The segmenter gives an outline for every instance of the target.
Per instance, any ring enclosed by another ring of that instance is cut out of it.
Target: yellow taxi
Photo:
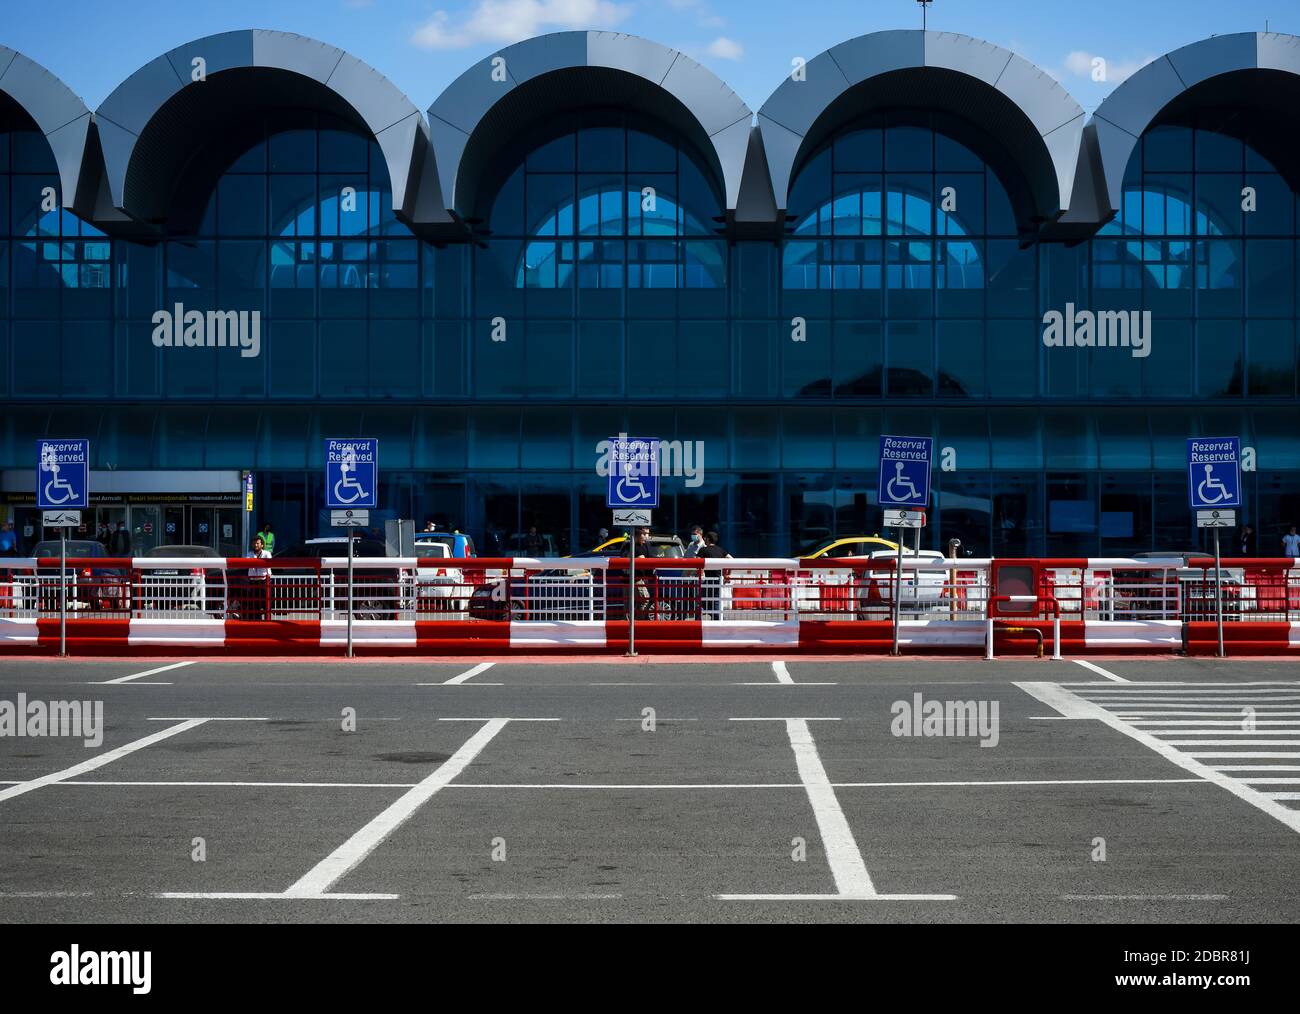
[[[824,539],[801,554],[799,559],[812,559],[858,557],[866,557],[873,553],[884,551],[898,551],[898,543],[877,536],[854,535]]]

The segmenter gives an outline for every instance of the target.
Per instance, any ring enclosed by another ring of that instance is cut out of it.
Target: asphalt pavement
[[[1300,914],[1300,676],[1293,661],[1107,660],[1088,668],[1067,660],[551,660],[549,661],[7,660],[0,663],[0,711],[6,702],[102,702],[102,743],[66,735],[0,735],[0,922],[548,921],[1169,922],[1296,922]]]

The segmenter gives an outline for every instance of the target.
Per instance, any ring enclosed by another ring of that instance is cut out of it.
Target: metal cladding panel
[[[686,58],[675,51],[641,38],[620,33],[591,31],[585,34],[587,50],[586,59],[589,65],[606,67],[625,71],[661,84],[671,69]]]
[[[413,163],[416,140],[424,143],[424,134],[421,128],[423,120],[418,112],[412,112],[409,116],[378,132],[375,137],[384,155],[388,170],[395,209],[403,206],[403,198],[408,188],[410,170]]]
[[[80,98],[49,71],[13,50],[0,46],[0,90],[27,113],[46,137],[59,171],[63,206],[74,205],[79,186],[87,136],[91,119],[90,112]]]
[[[327,83],[345,55],[343,51],[335,47],[301,35],[264,30],[258,30],[252,33],[253,39],[252,65],[260,67],[271,67],[293,72],[323,83]]]
[[[514,44],[493,55],[504,57],[506,70],[512,84],[518,84],[546,73],[561,69],[588,65],[588,33],[579,31],[549,34],[539,37],[536,41],[530,40]],[[484,68],[483,76],[489,84],[494,84],[500,89],[501,83],[491,81],[492,56],[475,66]]]
[[[882,73],[911,67],[922,66],[926,63],[926,47],[923,33],[909,30],[895,30],[869,34],[850,39],[831,48],[828,53],[839,68],[849,84],[855,84]]]
[[[1167,55],[1167,59],[1179,76],[1185,88],[1189,88],[1212,77],[1235,70],[1258,67],[1257,35],[1253,33],[1240,33],[1229,35],[1219,36],[1183,47]]]
[[[967,36],[950,33],[928,33],[916,32],[912,34],[924,35],[924,65],[954,70],[992,85],[997,83],[1014,57],[1010,52],[990,43]]]
[[[494,143],[494,139],[475,135],[487,119],[495,131],[519,117],[544,117],[552,110],[575,108],[601,98],[601,93],[584,86],[582,75],[563,77],[558,73],[590,69],[602,72],[617,71],[654,88],[677,108],[684,108],[709,139],[721,170],[730,208],[738,196],[753,114],[738,96],[705,67],[660,44],[619,32],[559,32],[519,42],[481,61],[460,76],[428,107],[430,134],[437,157],[440,184],[446,202],[459,204],[469,198],[456,192],[467,154],[473,159],[481,142]],[[492,80],[493,58],[504,58],[507,82]],[[621,101],[644,105],[644,97],[631,90]],[[538,92],[518,90],[534,80],[544,87]],[[662,113],[664,104],[649,100],[648,111]]]
[[[165,54],[177,77],[178,83],[188,84],[193,82],[194,59],[201,58],[204,62],[205,75],[210,75],[235,68],[250,66],[253,61],[253,31],[236,31],[205,37],[175,48]]]
[[[743,120],[747,127],[752,125],[752,112],[739,97],[710,71],[687,57],[679,56],[662,82],[663,86],[684,105],[693,112],[707,134],[714,135]],[[734,167],[738,179],[740,166],[738,162]]]
[[[1085,123],[1085,115],[1081,110],[1077,117],[1048,134],[1043,138],[1057,175],[1058,189],[1061,196],[1061,206],[1068,209],[1074,203],[1076,179],[1079,169],[1079,158],[1083,143],[1083,131]]]
[[[759,111],[760,119],[766,118],[801,136],[807,133],[822,111],[851,86],[839,65],[827,51],[805,64],[803,80],[794,80],[788,75]],[[769,159],[772,160],[773,152],[769,147]]]
[[[763,144],[770,172],[774,198],[778,209],[784,210],[787,205],[793,165],[804,137],[790,130],[760,113],[758,117],[759,128],[763,135]]]
[[[1068,124],[1080,121],[1079,128],[1081,134],[1084,111],[1074,98],[1050,75],[1022,58],[1013,56],[998,79],[996,87],[1016,104],[1041,134],[1046,135]]]
[[[1096,111],[1095,116],[1119,127],[1135,137],[1139,137],[1157,114],[1184,90],[1184,84],[1167,56],[1162,57],[1141,69],[1117,87],[1101,104]],[[1122,176],[1124,166],[1118,170]]]
[[[418,109],[383,75],[356,58],[345,54],[337,63],[337,67],[327,80],[327,85],[349,103],[364,120],[372,133],[376,134],[413,115],[420,116]]]
[[[164,56],[160,56],[135,72],[113,91],[98,108],[95,115],[97,120],[105,119],[137,136],[142,133],[155,112],[181,88],[182,84],[171,62]]]
[[[1263,69],[1284,70],[1300,74],[1300,37],[1275,33],[1263,33],[1257,36],[1258,66]]]

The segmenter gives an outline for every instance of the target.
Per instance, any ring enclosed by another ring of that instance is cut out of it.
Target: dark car
[[[86,565],[83,560],[110,557],[108,550],[98,541],[86,539],[66,541],[66,559],[79,561],[76,567],[69,567],[69,609],[120,609],[125,603],[129,572],[120,568]],[[42,583],[41,601],[43,610],[58,610],[58,578],[52,573],[43,569],[42,574],[50,575]],[[55,539],[36,543],[31,556],[42,562],[59,560],[61,543]]]
[[[321,608],[345,611],[348,591],[346,566],[320,570],[318,583],[316,568],[277,567],[273,571],[272,601],[275,611],[314,612]],[[360,619],[392,619],[396,617],[402,598],[402,571],[399,567],[377,568],[368,566],[354,569],[355,586],[352,615]],[[314,538],[274,554],[275,561],[316,560],[327,558],[346,558],[348,553],[346,536]],[[388,558],[387,545],[381,540],[368,537],[353,538],[353,559]]]

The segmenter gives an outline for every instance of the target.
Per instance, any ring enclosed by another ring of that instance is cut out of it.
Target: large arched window
[[[1144,383],[1144,394],[1191,394],[1199,397],[1294,396],[1296,392],[1296,195],[1276,166],[1252,147],[1217,110],[1202,110],[1148,130],[1134,150],[1126,172],[1120,210],[1092,242],[1094,298],[1100,306],[1151,310],[1160,327],[1155,353],[1164,365]]]
[[[715,236],[720,230],[721,205],[715,192],[689,150],[647,129],[624,125],[585,128],[563,134],[532,151],[500,188],[490,214],[491,235],[495,239],[510,238],[522,240],[511,279],[519,289],[637,289],[724,288],[725,260]]]

